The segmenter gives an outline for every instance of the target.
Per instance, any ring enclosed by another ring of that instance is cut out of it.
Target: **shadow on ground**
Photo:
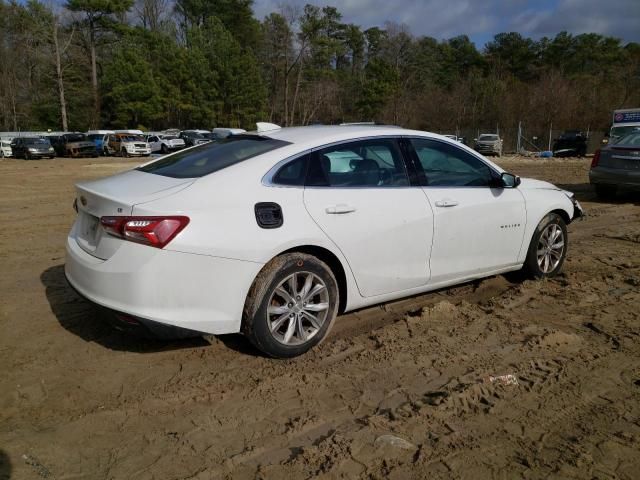
[[[556,184],[559,188],[573,192],[576,198],[581,202],[588,202],[608,204],[622,204],[631,203],[636,205],[640,205],[640,190],[636,190],[628,188],[620,188],[616,195],[610,198],[605,199],[601,199],[596,196],[593,186],[589,183],[577,183],[575,184]]]
[[[128,351],[140,353],[150,353],[207,346],[211,343],[201,337],[178,340],[156,340],[142,337],[131,332],[123,332],[117,330],[107,322],[99,309],[79,296],[68,284],[65,277],[63,264],[48,268],[39,276],[45,288],[46,296],[52,311],[58,321],[63,328],[88,342],[93,342],[111,350]]]

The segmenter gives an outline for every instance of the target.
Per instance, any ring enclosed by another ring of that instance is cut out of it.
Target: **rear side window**
[[[304,186],[307,172],[307,166],[310,155],[308,154],[289,162],[285,165],[274,175],[272,183],[280,185],[295,186]]]
[[[183,151],[138,168],[141,171],[176,178],[196,178],[204,176],[251,158],[271,151],[289,144],[288,142],[271,138],[252,135],[233,136],[215,143],[209,143]]]
[[[307,180],[307,185],[312,186],[337,187],[375,187],[408,186],[409,182],[402,155],[395,140],[391,139],[372,139],[347,143],[323,149],[317,152],[317,156],[310,161]]]

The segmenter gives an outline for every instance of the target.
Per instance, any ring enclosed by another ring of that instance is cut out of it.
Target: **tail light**
[[[599,148],[598,150],[596,150],[592,159],[591,166],[591,168],[597,167],[598,164],[600,159],[601,151]]]
[[[162,248],[168,244],[175,236],[187,226],[189,222],[189,218],[184,216],[162,216],[142,217],[120,216],[108,216],[100,218],[100,221],[105,231],[114,236],[130,241],[158,248]]]

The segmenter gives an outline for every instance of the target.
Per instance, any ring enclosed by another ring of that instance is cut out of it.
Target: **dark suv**
[[[48,157],[52,159],[55,157],[55,151],[47,139],[36,137],[16,137],[11,143],[12,155],[17,158],[31,159],[38,158]]]
[[[202,134],[198,132],[190,130],[185,130],[180,133],[179,138],[182,138],[184,140],[186,147],[189,147],[206,143],[207,143],[211,140],[207,138]]]
[[[583,132],[576,130],[569,130],[561,134],[559,138],[555,139],[553,146],[553,157],[582,157],[586,155],[587,147],[587,137]]]

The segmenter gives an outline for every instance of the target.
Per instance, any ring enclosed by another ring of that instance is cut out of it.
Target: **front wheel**
[[[278,358],[289,358],[303,354],[322,341],[329,331],[337,314],[339,299],[337,282],[331,270],[325,263],[313,256],[301,253],[292,253],[277,257],[264,267],[254,282],[246,301],[243,316],[243,332],[255,347],[270,356]]]
[[[552,277],[558,274],[561,270],[567,254],[568,240],[566,224],[560,215],[554,213],[550,213],[541,220],[534,233],[530,244],[524,267],[525,271],[531,276],[535,278]]]
[[[168,145],[162,144],[161,149],[161,153],[165,155],[168,154],[169,150],[167,146]]]

